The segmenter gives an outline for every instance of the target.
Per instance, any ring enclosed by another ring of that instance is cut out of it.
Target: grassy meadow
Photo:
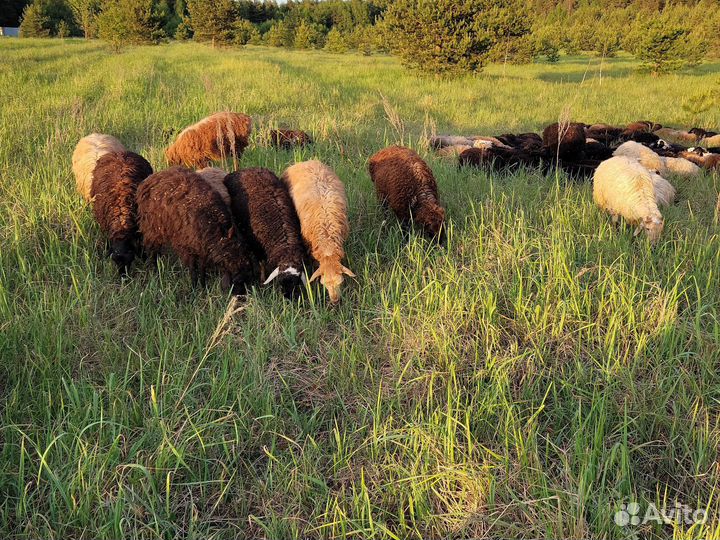
[[[116,55],[100,42],[0,39],[0,537],[33,539],[428,538],[537,538],[720,537],[718,446],[720,442],[720,232],[715,208],[720,178],[707,174],[692,180],[675,180],[679,202],[665,212],[666,230],[655,249],[628,228],[615,229],[593,204],[591,185],[533,171],[501,174],[459,169],[426,150],[431,133],[493,134],[538,130],[559,118],[621,124],[646,118],[669,126],[720,128],[720,63],[661,78],[639,74],[632,59],[563,58],[557,65],[489,66],[482,75],[451,81],[416,77],[392,58],[255,48],[222,50],[190,43],[127,49]],[[243,304],[228,299],[214,279],[205,290],[192,290],[188,273],[171,257],[162,258],[158,272],[141,261],[121,284],[90,209],[75,192],[70,156],[78,139],[93,131],[111,133],[162,169],[164,148],[181,128],[216,110],[246,112],[256,119],[255,139],[238,166],[266,166],[279,173],[294,161],[317,157],[334,167],[348,188],[351,228],[346,261],[358,278],[347,281],[341,305],[329,308],[321,289],[313,287],[302,301],[292,304],[273,289],[256,290]],[[378,207],[367,170],[367,158],[385,145],[398,142],[417,148],[433,167],[450,220],[448,245],[441,249],[413,235],[408,242],[393,218]],[[613,518],[622,503],[673,507],[676,502],[708,512],[705,524],[617,526]],[[292,153],[264,147],[262,133],[279,124],[311,131],[318,144]]]

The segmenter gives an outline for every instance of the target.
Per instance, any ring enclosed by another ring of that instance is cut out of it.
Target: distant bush
[[[158,12],[158,6],[155,0],[108,0],[105,4],[101,13],[98,18],[99,36],[110,43],[116,50],[125,44],[156,43],[166,37],[162,29],[162,21]]]
[[[75,22],[75,17],[72,11],[66,2],[62,0],[35,0],[34,2],[26,6],[23,12],[23,17],[20,26],[20,35],[23,37],[43,37],[58,36],[58,29],[61,28],[66,35],[60,37],[66,37],[70,35],[79,35],[79,30]]]

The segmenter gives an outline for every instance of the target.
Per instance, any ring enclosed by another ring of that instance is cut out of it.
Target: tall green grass
[[[254,48],[226,50],[188,44],[130,49],[115,55],[99,42],[2,40],[0,48],[0,534],[6,538],[366,538],[523,537],[624,538],[630,535],[688,538],[720,537],[717,495],[720,381],[720,242],[715,211],[718,176],[678,181],[679,202],[666,212],[666,232],[655,249],[623,227],[615,229],[593,205],[590,186],[530,171],[506,175],[459,169],[430,155],[423,144],[430,133],[492,134],[536,130],[566,114],[579,121],[621,123],[648,118],[666,125],[720,127],[718,107],[701,110],[720,82],[717,63],[660,79],[638,74],[631,59],[566,58],[556,65],[490,66],[483,75],[452,81],[417,78],[391,58]],[[335,168],[347,186],[352,230],[347,246],[348,264],[359,277],[348,282],[341,306],[330,308],[317,287],[299,303],[289,303],[272,289],[256,290],[244,304],[228,300],[214,281],[206,290],[192,290],[188,275],[171,256],[161,260],[159,271],[139,262],[126,283],[120,283],[90,211],[75,192],[69,157],[77,140],[91,131],[109,132],[162,168],[164,147],[179,129],[221,108],[245,112],[256,118],[257,140],[242,158],[241,166],[267,166],[278,172],[296,160],[317,157]],[[376,202],[365,164],[373,152],[396,141],[418,148],[434,168],[451,223],[447,248],[440,249],[413,235],[409,241]],[[612,519],[622,502],[705,508],[710,519],[703,525],[618,527]],[[276,124],[312,131],[318,144],[305,150],[277,152],[262,146],[259,135]]]

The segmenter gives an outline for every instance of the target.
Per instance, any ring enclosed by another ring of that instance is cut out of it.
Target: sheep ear
[[[276,267],[264,282],[263,285],[267,285],[279,275],[279,267]]]
[[[348,268],[344,266],[341,266],[342,273],[343,273],[348,276],[353,278],[356,277],[354,273]]]
[[[633,236],[636,237],[641,233],[643,229],[641,228],[643,227],[639,226],[635,229]]]
[[[303,285],[307,285],[308,281],[306,273],[304,271],[302,272],[301,273],[300,278]]]
[[[309,280],[310,284],[311,283],[322,275],[320,274],[322,273],[320,268],[318,268],[312,275]]]

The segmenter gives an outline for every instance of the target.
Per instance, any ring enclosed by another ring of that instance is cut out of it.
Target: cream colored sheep
[[[457,145],[447,146],[440,148],[436,151],[437,156],[441,157],[445,157],[456,158],[464,151],[472,147],[471,145]]]
[[[222,169],[215,167],[206,167],[196,171],[221,197],[227,206],[230,207],[231,201],[227,188],[225,187],[224,180],[227,173]]]
[[[593,190],[593,199],[600,208],[610,213],[615,223],[621,215],[628,223],[636,226],[635,236],[644,230],[651,242],[657,241],[661,234],[664,226],[664,221],[658,207],[671,204],[675,197],[675,190],[672,185],[659,175],[649,171],[637,161],[627,156],[616,156],[601,163],[595,172]]]
[[[300,221],[302,235],[312,255],[319,265],[317,269],[310,278],[311,282],[319,277],[329,294],[331,302],[336,303],[340,297],[340,290],[344,274],[354,278],[353,272],[341,264],[344,254],[344,243],[349,233],[347,202],[344,185],[333,170],[318,160],[297,163],[291,166],[282,174],[282,180],[288,188]]]
[[[701,168],[687,159],[680,157],[676,158],[670,157],[664,157],[663,159],[665,167],[665,173],[685,177],[690,177],[699,175],[701,171]]]
[[[642,144],[632,141],[628,141],[619,146],[613,153],[614,156],[624,156],[632,158],[640,162],[642,166],[651,171],[656,171],[660,174],[664,174],[666,166],[663,158],[653,151]]]
[[[698,138],[696,134],[686,131],[664,127],[653,132],[656,135],[662,139],[672,143],[684,145],[693,144],[697,142]]]
[[[93,178],[93,173],[98,159],[104,155],[113,152],[124,152],[126,149],[119,140],[110,135],[93,133],[81,139],[76,146],[72,156],[72,169],[76,179],[76,188],[86,201],[91,202],[91,193]]]
[[[698,145],[708,148],[716,148],[720,147],[720,134],[709,137],[702,138]]]

